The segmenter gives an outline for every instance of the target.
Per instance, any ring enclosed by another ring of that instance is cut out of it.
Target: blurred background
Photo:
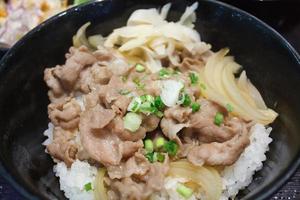
[[[75,6],[89,1],[91,0],[0,0],[0,42],[11,46],[30,30],[46,19],[70,7]],[[300,51],[300,0],[222,0],[222,1],[240,8],[254,15],[273,27],[285,37],[289,40],[291,44],[295,47],[298,52]]]
[[[88,0],[0,0],[0,48],[11,46],[21,38],[29,31],[36,26],[48,18],[70,7],[90,1]],[[299,53],[300,51],[300,0],[223,0],[223,2],[233,5],[246,11],[252,14],[268,24],[284,36]],[[286,185],[276,194],[270,199],[274,200],[300,200],[300,171],[298,168],[298,171]],[[0,177],[0,200],[17,200],[22,199],[7,182]]]

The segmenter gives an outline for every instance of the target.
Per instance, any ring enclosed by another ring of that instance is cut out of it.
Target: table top
[[[292,45],[300,53],[300,17],[298,9],[300,5],[299,1],[288,1],[284,3],[281,1],[270,2],[250,1],[241,1],[237,2],[228,0],[223,0],[230,3],[247,11],[261,19],[273,27],[283,35]],[[300,200],[300,169],[294,174],[294,175],[270,200]],[[22,200],[23,198],[0,176],[0,200]]]

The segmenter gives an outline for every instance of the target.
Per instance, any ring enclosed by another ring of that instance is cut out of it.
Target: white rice
[[[87,191],[84,188],[85,184],[91,183],[92,184],[92,188],[94,188],[94,183],[96,176],[97,172],[97,168],[92,166],[86,162],[81,162],[83,161],[76,160],[72,165],[70,169],[68,169],[64,162],[61,162],[54,166],[54,171],[56,176],[59,177],[60,187],[60,189],[65,192],[64,193],[67,198],[71,200],[92,200],[94,199],[94,195],[93,190]]]
[[[241,155],[239,159],[232,166],[226,167],[221,175],[223,183],[223,192],[220,200],[226,200],[230,198],[234,198],[237,194],[239,190],[243,189],[251,183],[253,174],[262,168],[263,164],[262,162],[266,160],[265,152],[269,150],[268,146],[273,140],[268,136],[273,128],[266,128],[260,124],[256,124],[251,129],[250,144]],[[60,178],[60,188],[65,192],[65,196],[71,200],[79,200],[83,199],[88,200],[93,200],[94,198],[92,190],[87,192],[83,189],[85,184],[90,182],[93,184],[97,171],[96,167],[94,167],[85,162],[84,162],[78,160],[73,163],[70,169],[67,169],[66,165],[62,162],[58,163],[54,168],[54,173]],[[185,200],[176,191],[176,187],[177,183],[183,183],[187,181],[185,179],[168,177],[165,180],[165,191],[159,194],[154,194],[152,199],[157,200]],[[48,128],[44,133],[44,135],[50,137],[42,144],[45,145],[50,144],[53,139],[52,133],[53,131],[53,125],[49,122]],[[194,194],[188,199],[191,200],[201,199],[201,194]]]
[[[231,197],[235,197],[239,190],[243,189],[251,183],[254,173],[262,168],[263,164],[262,162],[266,160],[265,152],[269,150],[268,145],[273,141],[269,136],[272,129],[271,127],[266,129],[263,125],[259,124],[255,124],[250,130],[251,134],[250,139],[251,143],[250,144],[241,155],[239,159],[231,166],[225,168],[222,175],[223,187],[223,192],[221,200],[225,200]]]

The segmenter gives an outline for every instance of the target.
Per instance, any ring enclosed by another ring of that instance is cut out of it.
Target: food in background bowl
[[[86,2],[89,0],[74,0],[72,4],[69,3],[72,1],[64,0],[7,0],[9,1],[0,0],[0,42],[7,44],[11,46],[21,38],[28,32],[42,22],[54,15],[66,9],[72,5],[76,5]]]
[[[214,200],[234,198],[238,191],[251,183],[253,173],[261,168],[269,144],[272,140],[269,136],[271,129],[268,125],[276,119],[277,113],[266,106],[259,92],[231,56],[227,55],[229,50],[226,48],[216,52],[211,51],[211,45],[201,41],[199,33],[193,29],[196,18],[195,12],[198,4],[194,3],[183,14],[178,22],[167,22],[166,18],[171,4],[164,5],[161,10],[153,9],[141,9],[131,13],[126,26],[116,29],[109,36],[94,35],[87,38],[84,32],[90,23],[84,24],[73,38],[73,46],[67,54],[65,64],[45,69],[44,78],[49,88],[48,94],[51,102],[48,107],[48,114],[51,121],[48,129],[43,134],[49,137],[44,143],[46,150],[57,164],[53,167],[55,174],[59,177],[61,189],[69,199],[208,199]]]

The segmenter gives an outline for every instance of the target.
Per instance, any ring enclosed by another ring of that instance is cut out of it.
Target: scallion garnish
[[[191,72],[190,74],[189,72],[189,77],[192,85],[194,85],[198,83],[198,79],[199,79],[197,75],[196,74]]]
[[[124,123],[124,128],[132,132],[134,132],[138,130],[142,122],[142,120],[141,116],[135,113],[131,112],[129,112],[129,114],[128,112],[124,118],[123,117]]]
[[[143,95],[139,98],[141,98],[142,102],[147,102],[145,101],[152,103],[154,102],[155,98],[151,95],[145,94],[147,95]]]
[[[89,191],[92,190],[92,185],[90,181],[89,183],[88,183],[84,185],[84,189],[85,191]]]
[[[178,144],[174,141],[170,140],[172,141],[169,141],[165,143],[164,144],[163,148],[165,152],[167,152],[169,155],[174,156],[177,154],[178,148]]]
[[[153,152],[154,148],[154,147],[153,143],[151,139],[147,139],[144,141],[144,145],[146,152],[150,153]]]
[[[145,71],[145,67],[141,64],[136,64],[135,68],[137,72],[144,72]]]
[[[150,152],[152,153],[147,153],[145,156],[148,160],[151,164],[152,163],[154,162],[154,152]]]
[[[155,107],[159,109],[160,110],[164,109],[165,107],[164,103],[162,101],[160,96],[156,96],[154,102]]]
[[[163,68],[163,70],[162,68],[159,72],[159,77],[162,78],[166,78],[170,77],[170,73],[171,74],[169,70]]]
[[[155,141],[155,148],[158,149],[159,149],[164,146],[165,142],[165,139],[162,137],[158,137]]]
[[[191,100],[188,94],[184,94],[183,97],[184,95],[184,99],[182,105],[186,107],[190,105],[191,104]]]
[[[222,113],[218,112],[217,112],[214,119],[214,123],[218,126],[219,126],[223,123],[224,119],[224,117]]]
[[[158,162],[164,162],[165,159],[165,155],[161,153],[157,153],[156,156]]]
[[[199,111],[200,107],[200,104],[196,102],[195,102],[191,104],[192,112],[196,112]]]
[[[137,97],[133,98],[127,109],[129,111],[133,112],[137,112],[139,110],[142,103],[141,99],[140,97]]]
[[[186,199],[190,198],[192,196],[193,192],[194,191],[190,188],[189,188],[182,184],[178,183],[177,186],[176,190],[180,195]]]

